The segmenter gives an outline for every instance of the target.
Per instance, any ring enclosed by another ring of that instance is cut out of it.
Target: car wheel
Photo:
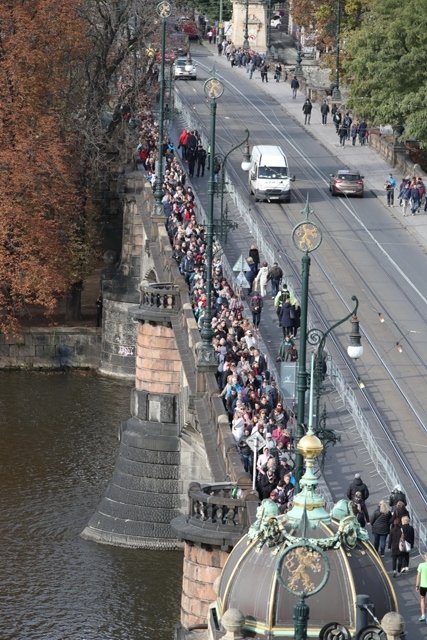
[[[337,196],[337,193],[335,189],[333,187],[331,190],[331,195],[333,196]]]

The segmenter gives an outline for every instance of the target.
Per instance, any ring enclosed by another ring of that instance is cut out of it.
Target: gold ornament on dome
[[[300,439],[297,446],[298,450],[303,456],[305,459],[312,460],[318,457],[322,453],[323,449],[323,445],[319,438],[313,434],[307,434]]]
[[[288,572],[287,582],[289,590],[293,592],[303,592],[307,594],[315,591],[319,579],[314,580],[314,574],[321,574],[323,567],[322,558],[319,552],[313,550],[307,547],[302,546],[295,548],[289,552],[285,559],[284,564]]]

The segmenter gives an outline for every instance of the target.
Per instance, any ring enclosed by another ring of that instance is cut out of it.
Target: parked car
[[[177,58],[174,64],[174,75],[175,79],[184,79],[197,80],[197,73],[196,66],[190,61],[185,57]]]
[[[277,15],[271,19],[270,25],[271,23],[271,28],[279,29],[282,23],[282,19],[281,16]]]
[[[330,179],[329,190],[334,197],[340,194],[357,196],[362,197],[364,196],[364,184],[363,177],[359,172],[343,169],[334,174],[330,174]]]

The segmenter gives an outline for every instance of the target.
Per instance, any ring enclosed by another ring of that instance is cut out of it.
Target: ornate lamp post
[[[272,0],[267,0],[267,13],[266,36],[266,44],[267,54],[270,58],[271,56],[271,48],[272,44],[271,31],[272,9]]]
[[[243,45],[242,45],[245,50],[249,49],[250,48],[249,39],[248,29],[249,17],[249,0],[245,0],[245,27]]]
[[[225,214],[224,209],[225,179],[225,170],[226,162],[230,154],[242,146],[245,145],[241,167],[243,171],[249,171],[250,167],[250,156],[249,139],[250,133],[248,129],[246,129],[246,136],[244,140],[236,145],[228,151],[226,155],[222,158],[221,167],[220,194],[220,233],[225,242],[227,242],[227,232],[229,227],[234,228],[238,227],[233,223],[229,223]]]
[[[164,211],[162,202],[163,194],[163,154],[164,132],[164,106],[165,84],[165,57],[166,35],[166,21],[171,12],[171,4],[164,0],[157,5],[156,9],[161,21],[161,56],[160,79],[159,117],[159,125],[158,148],[156,171],[156,186],[154,195],[155,201],[154,214],[157,216],[164,216]]]
[[[296,76],[302,76],[303,74],[302,63],[302,54],[301,33],[301,27],[299,27],[298,32],[297,54],[296,60],[295,73]]]
[[[218,29],[219,27],[218,34],[218,42],[222,43],[222,42],[224,38],[224,33],[223,12],[223,0],[220,0],[219,5],[219,22]]]
[[[318,329],[314,328],[309,331],[307,335],[307,339],[308,343],[317,347],[315,359],[314,384],[314,389],[316,401],[316,408],[315,412],[316,418],[316,434],[319,430],[320,424],[320,401],[322,382],[324,378],[324,348],[327,337],[333,330],[351,318],[352,328],[350,335],[350,344],[347,349],[348,356],[353,359],[357,359],[363,355],[363,347],[361,344],[361,337],[359,329],[359,322],[356,314],[358,308],[359,302],[356,296],[352,296],[352,300],[355,304],[353,310],[342,319],[334,324],[324,332]]]
[[[340,27],[341,9],[341,5],[340,0],[337,0],[337,10],[336,33],[336,78],[335,85],[333,89],[331,97],[333,102],[341,102],[342,98],[340,88]]]
[[[321,386],[323,375],[323,351],[326,339],[331,331],[352,317],[352,332],[350,336],[350,344],[347,351],[350,357],[357,358],[361,356],[363,351],[360,341],[359,325],[356,313],[358,306],[358,300],[354,295],[352,299],[355,303],[354,309],[344,318],[336,323],[325,332],[314,329],[307,333],[307,315],[309,285],[310,253],[318,248],[322,240],[321,230],[308,218],[312,211],[309,206],[307,197],[307,203],[302,212],[306,214],[306,219],[294,227],[292,234],[292,238],[295,246],[304,253],[302,260],[301,312],[300,333],[300,347],[298,361],[297,388],[297,419],[296,442],[297,450],[295,470],[297,483],[301,480],[303,469],[303,457],[297,445],[304,435],[305,409],[305,395],[308,388],[307,381],[306,358],[306,343],[317,344],[315,387],[316,393],[316,417],[317,427],[319,423],[319,410]]]
[[[208,208],[207,234],[206,291],[206,311],[203,320],[203,325],[201,331],[202,343],[198,356],[198,366],[209,369],[217,366],[214,349],[212,343],[213,332],[211,327],[212,315],[212,277],[213,243],[214,209],[215,179],[214,167],[215,149],[216,125],[216,113],[217,101],[223,93],[224,87],[221,81],[214,76],[207,79],[204,85],[204,91],[206,96],[210,101],[211,122],[210,137],[210,151],[211,157],[210,168],[210,172],[208,184],[208,197],[209,201]]]

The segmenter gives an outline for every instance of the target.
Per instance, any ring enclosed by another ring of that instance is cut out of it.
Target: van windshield
[[[277,179],[286,178],[288,174],[287,167],[277,167],[263,166],[259,166],[258,171],[258,178]]]

